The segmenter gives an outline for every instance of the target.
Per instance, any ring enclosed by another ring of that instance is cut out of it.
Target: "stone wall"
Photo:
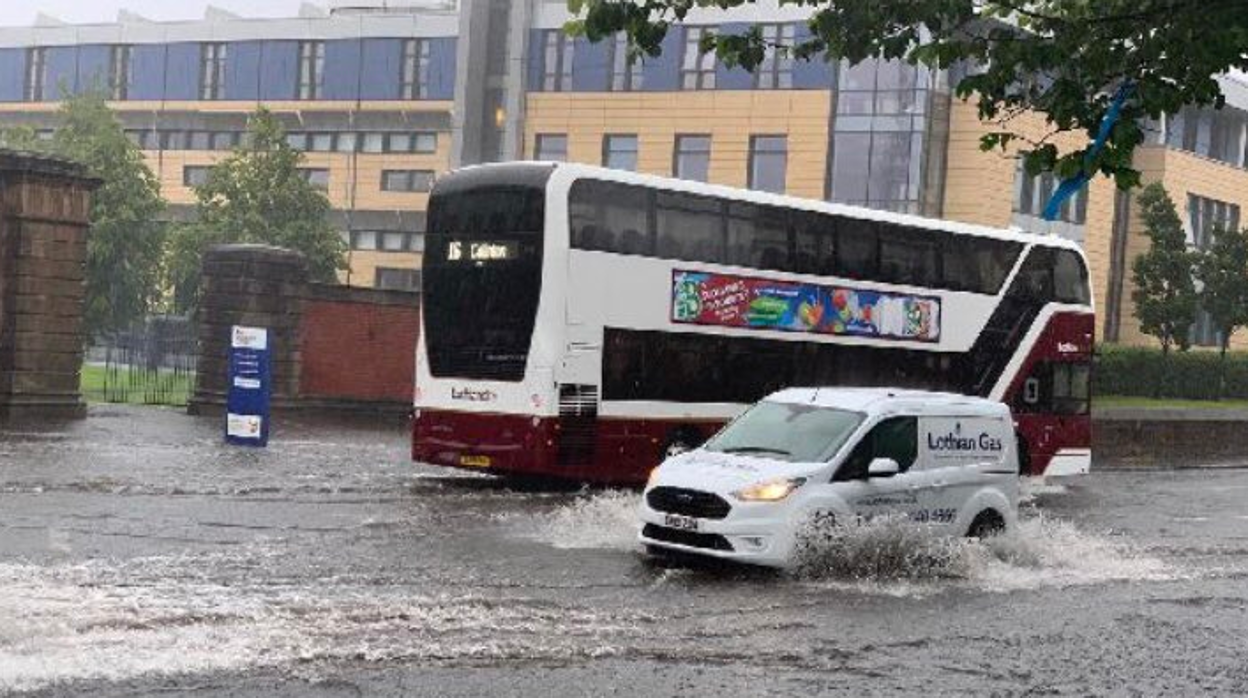
[[[83,315],[85,292],[85,266],[91,192],[99,185],[78,165],[29,155],[0,152],[0,417],[76,417],[86,413],[80,390],[80,374],[84,353]]]
[[[1248,464],[1248,441],[1243,437],[1248,430],[1248,411],[1227,409],[1141,409],[1115,408],[1094,413],[1093,442],[1093,469],[1133,467],[1158,468],[1176,468],[1225,464]]]
[[[418,294],[309,283],[304,258],[295,252],[266,246],[236,245],[213,248],[203,261],[202,294],[197,315],[200,355],[196,385],[188,410],[195,415],[221,413],[226,399],[230,327],[240,325],[269,328],[274,375],[273,408],[278,411],[317,410],[406,414],[412,401],[415,347],[419,321]]]

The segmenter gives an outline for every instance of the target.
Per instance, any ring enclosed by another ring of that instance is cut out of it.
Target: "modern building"
[[[729,68],[697,50],[703,31],[736,32],[760,21],[777,43],[803,39],[809,10],[768,0],[732,11],[696,10],[666,36],[660,56],[630,63],[622,37],[595,44],[561,31],[569,17],[563,0],[462,0],[461,6],[347,0],[325,10],[309,6],[296,19],[250,20],[211,9],[202,21],[158,24],[124,12],[116,24],[71,27],[45,21],[34,27],[0,29],[0,124],[23,123],[46,129],[61,94],[94,86],[109,90],[122,118],[160,176],[167,199],[189,211],[193,187],[238,139],[249,113],[262,103],[280,115],[297,145],[308,152],[308,177],[326,188],[352,255],[348,284],[412,288],[418,284],[427,191],[439,173],[462,164],[524,158],[576,161],[997,226],[1013,226],[1081,241],[1090,259],[1103,340],[1147,343],[1132,315],[1130,261],[1147,246],[1132,198],[1100,178],[1051,224],[1038,216],[1056,183],[1050,176],[1028,178],[1010,154],[980,152],[978,139],[987,129],[973,107],[951,96],[949,74],[882,60],[854,66],[770,56],[755,73]],[[1192,246],[1206,245],[1213,226],[1238,223],[1240,207],[1248,206],[1248,85],[1227,77],[1228,108],[1218,112],[1190,110],[1153,125],[1152,137],[1136,158],[1146,181],[1163,181],[1185,214]],[[1198,343],[1211,344],[1216,338],[1204,318],[1195,332]],[[1044,123],[1037,119],[1026,126],[1041,135]]]

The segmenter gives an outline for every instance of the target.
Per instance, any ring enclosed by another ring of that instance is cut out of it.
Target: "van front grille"
[[[732,507],[727,501],[715,494],[687,489],[661,486],[653,489],[646,495],[648,505],[656,511],[687,516],[696,518],[717,520],[726,518]]]

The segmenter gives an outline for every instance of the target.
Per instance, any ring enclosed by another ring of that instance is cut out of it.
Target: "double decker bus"
[[[413,458],[425,464],[610,484],[639,484],[666,455],[698,445],[755,400],[786,386],[869,386],[942,390],[1002,400],[1013,408],[1025,475],[1064,475],[1085,472],[1090,464],[1089,379],[1095,321],[1086,262],[1077,244],[1059,239],[580,165],[529,162],[476,166],[440,178],[430,198],[413,421]]]

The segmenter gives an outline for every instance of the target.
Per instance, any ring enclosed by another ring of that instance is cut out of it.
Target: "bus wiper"
[[[791,456],[791,452],[786,450],[771,447],[757,446],[740,446],[722,449],[722,452],[731,454],[736,453],[771,453],[780,455]]]

